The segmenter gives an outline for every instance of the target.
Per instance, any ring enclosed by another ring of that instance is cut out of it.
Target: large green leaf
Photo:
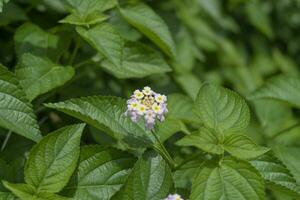
[[[90,200],[97,200],[101,197],[102,200],[109,200],[121,187],[125,181],[127,177],[130,167],[132,167],[134,162],[135,162],[135,158],[128,153],[124,153],[118,150],[104,148],[100,146],[84,146],[81,150],[80,160],[78,168],[74,175],[70,184],[66,187],[64,191],[70,192],[74,195],[73,198],[75,200],[89,199]]]
[[[262,147],[254,143],[250,138],[245,135],[241,134],[232,134],[230,135],[225,135],[225,138],[223,146],[225,150],[229,152],[232,155],[239,158],[244,159],[248,159],[257,157],[269,151],[271,149],[264,147]]]
[[[64,66],[57,65],[48,59],[35,56],[31,54],[26,53],[23,54],[19,63],[16,69],[16,74],[20,81],[20,83],[24,90],[27,95],[27,98],[31,101],[40,95],[50,91],[58,87],[63,85],[73,77],[76,71],[70,66],[62,67]]]
[[[250,97],[251,99],[255,99],[268,98],[282,101],[298,108],[300,108],[300,77],[291,76],[291,75],[282,74],[282,75],[277,76],[269,80]]]
[[[11,192],[12,190],[13,194],[20,198],[22,200],[69,200],[71,199],[62,196],[44,191],[36,191],[36,190],[33,186],[24,184],[15,184],[4,181],[3,182],[3,183],[7,189],[8,188]]]
[[[273,149],[275,154],[284,164],[290,171],[292,174],[296,179],[299,184],[300,182],[300,170],[299,165],[300,167],[300,161],[299,156],[300,148],[298,147],[292,147],[278,146],[274,146]]]
[[[195,103],[195,110],[199,117],[206,127],[212,128],[216,130],[221,132],[228,131],[239,131],[245,129],[248,125],[250,118],[250,114],[249,109],[244,99],[236,93],[228,89],[210,84],[204,84],[200,89],[197,97]]]
[[[101,66],[107,71],[119,78],[140,78],[154,74],[163,73],[171,71],[171,69],[167,63],[164,59],[159,53],[143,44],[135,42],[127,42],[124,48],[122,61],[122,65],[115,65],[107,60],[101,63]]]
[[[178,141],[176,144],[182,146],[194,146],[206,152],[212,153],[215,154],[223,154],[224,152],[224,150],[220,140],[218,137],[218,135],[214,130],[205,128],[202,128],[188,136],[185,137]]]
[[[295,178],[294,178],[284,164],[271,154],[266,154],[254,160],[249,161],[261,174],[266,181],[266,182],[269,187],[275,191],[280,191],[300,199],[300,189],[296,182]]]
[[[78,25],[85,25],[87,26],[98,23],[106,19],[107,19],[107,17],[101,13],[105,11],[112,8],[116,5],[116,1],[114,0],[83,0],[85,1],[79,0],[67,0],[71,7],[71,14],[66,17],[60,21],[62,23],[66,23]]]
[[[264,192],[264,183],[262,178],[257,170],[247,162],[234,159],[229,157],[224,159],[219,165],[219,161],[209,161],[205,163],[199,167],[199,171],[192,183],[192,189],[190,199],[193,200],[240,200],[242,199],[247,200],[261,200],[265,199]]]
[[[120,9],[120,11],[125,20],[144,34],[150,39],[158,46],[168,55],[175,58],[176,52],[175,46],[170,32],[167,26],[163,20],[147,5],[142,3],[137,4],[128,6]]]
[[[81,27],[77,27],[76,29],[79,34],[93,47],[103,55],[107,59],[112,63],[117,66],[121,66],[122,64],[122,57],[124,42],[122,38],[119,34],[111,25],[106,23],[102,23],[88,30]]]
[[[57,36],[46,32],[36,25],[31,23],[25,23],[25,24],[19,27],[16,32],[14,38],[15,42],[15,46],[16,52],[19,58],[20,58],[22,54],[30,52],[32,54],[40,56],[45,57],[51,58],[52,60],[57,61],[58,59],[62,54],[65,50],[66,45],[68,44],[67,40],[63,40]]]
[[[56,103],[52,103],[46,104],[47,107],[56,109],[67,114],[77,118],[105,132],[116,139],[120,142],[126,143],[133,147],[146,147],[152,144],[153,139],[150,132],[146,132],[143,121],[136,123],[133,122],[127,117],[124,114],[126,110],[126,101],[123,99],[115,97],[95,96],[85,97],[74,99],[69,100],[64,102]]]
[[[14,74],[7,70],[8,69],[0,64],[0,111],[1,109],[0,116],[0,126],[10,130],[16,133],[34,141],[39,141],[42,137],[40,133],[38,124],[37,123],[36,117],[33,112],[32,106],[26,98],[26,95],[19,84],[17,79]]]
[[[76,167],[79,156],[80,150],[80,140],[85,124],[78,124],[64,127],[51,133],[45,137],[36,145],[31,149],[28,159],[25,166],[25,182],[35,187],[37,191],[58,192],[67,184],[72,174]]]
[[[138,161],[135,165],[132,171],[121,190],[111,199],[114,200],[160,200],[165,197],[168,193],[173,184],[172,176],[171,171],[168,165],[161,156],[153,152],[146,152]]]

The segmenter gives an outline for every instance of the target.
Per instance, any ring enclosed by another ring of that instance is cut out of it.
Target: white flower
[[[138,105],[137,109],[137,113],[140,115],[144,115],[146,113],[147,109],[147,107],[145,105],[141,104],[139,105]]]
[[[153,92],[151,88],[147,86],[145,87],[144,88],[142,91],[145,95],[151,95]]]
[[[155,125],[156,120],[163,121],[164,121],[165,117],[165,114],[168,112],[167,107],[167,97],[164,95],[159,94],[152,91],[150,87],[144,87],[143,92],[139,90],[135,90],[134,93],[128,101],[127,99],[127,109],[125,113],[126,117],[130,117],[133,122],[138,122],[139,119],[144,118],[145,122],[145,125],[146,129],[153,129]]]
[[[157,94],[156,93],[155,98],[156,102],[160,103],[164,103],[167,99],[167,97],[165,95]]]
[[[160,105],[156,103],[155,102],[152,106],[152,111],[153,109],[154,113],[161,114],[163,110],[162,109]]]
[[[144,95],[140,90],[135,90],[134,93],[134,97],[137,99],[141,99],[145,96]]]
[[[181,198],[181,196],[177,194],[172,195],[171,193],[167,198],[163,199],[166,200],[183,200],[185,199]]]

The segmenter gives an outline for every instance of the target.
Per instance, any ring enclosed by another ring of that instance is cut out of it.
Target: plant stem
[[[72,65],[79,49],[80,45],[80,40],[79,39],[75,41],[75,46],[70,58],[69,63],[69,65]]]
[[[270,137],[273,139],[284,133],[289,131],[299,126],[300,126],[300,122],[297,122],[297,123],[291,126],[276,133],[272,136]]]
[[[4,141],[1,147],[1,151],[3,151],[5,148],[12,133],[13,132],[9,130],[7,135],[6,136]]]
[[[152,129],[151,132],[153,135],[157,143],[153,145],[153,148],[161,154],[168,163],[171,168],[171,169],[175,169],[176,165],[175,162],[166,149],[156,134]]]

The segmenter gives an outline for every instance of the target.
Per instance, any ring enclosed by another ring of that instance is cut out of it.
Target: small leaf
[[[78,125],[67,126],[55,131],[51,133],[45,137],[36,145],[31,149],[30,154],[25,166],[25,182],[35,187],[39,191],[44,191],[51,192],[55,193],[61,191],[68,182],[71,176],[77,165],[77,162],[79,157],[80,147],[79,148],[81,135],[85,125],[83,124],[76,124]]]
[[[196,75],[191,73],[183,73],[185,74],[175,75],[175,80],[178,84],[183,90],[186,94],[194,100],[196,99],[198,93],[202,83]]]
[[[224,149],[222,148],[222,144],[220,144],[220,139],[219,141],[218,135],[214,130],[205,128],[201,128],[201,129],[195,132],[190,135],[183,138],[176,143],[177,145],[184,146],[194,146],[206,152],[212,153],[215,154],[222,154],[224,153]]]
[[[107,16],[104,15],[103,12],[116,6],[116,1],[114,0],[83,0],[85,1],[77,0],[67,0],[71,7],[71,14],[64,18],[64,19],[60,20],[61,23],[67,23],[77,25],[83,25],[87,26],[98,23],[107,19]]]
[[[73,77],[75,73],[74,69],[70,66],[63,67],[55,64],[51,61],[45,58],[38,57],[31,54],[26,53],[22,55],[21,60],[16,69],[16,74],[20,81],[20,83],[24,90],[27,95],[27,98],[31,101],[35,99],[38,96],[47,92],[51,91],[51,90],[63,85]]]
[[[92,28],[87,30],[81,27],[77,27],[76,29],[79,34],[93,47],[103,55],[107,59],[115,65],[117,66],[121,66],[122,64],[122,57],[124,42],[122,38],[119,34],[111,25],[106,23],[102,23],[102,24],[95,26]]]
[[[12,193],[6,192],[0,192],[0,200],[17,200],[17,199]]]
[[[129,168],[132,166],[135,161],[134,157],[127,153],[124,153],[118,150],[104,148],[100,146],[86,146],[82,147],[81,152],[79,165],[77,170],[75,173],[71,183],[65,188],[65,192],[71,191],[74,200],[83,200],[81,199],[98,200],[101,196],[101,199],[106,200],[110,199],[121,187],[125,181],[129,172]]]
[[[267,182],[266,182],[269,187],[275,191],[280,191],[296,198],[300,198],[300,189],[296,181],[284,164],[271,154],[266,154],[249,162],[260,172],[263,177]]]
[[[250,138],[245,135],[239,134],[232,134],[228,136],[226,134],[223,146],[225,150],[229,152],[232,155],[238,158],[243,159],[248,159],[257,157],[269,151],[271,149],[259,146],[253,142]]]
[[[7,189],[8,188],[11,192],[12,190],[13,194],[23,200],[69,200],[71,199],[62,196],[44,191],[36,191],[36,190],[33,186],[24,184],[15,184],[4,181],[3,182],[3,183]]]
[[[32,54],[43,57],[47,57],[55,61],[59,60],[58,59],[62,54],[65,50],[68,43],[61,38],[53,34],[48,33],[41,29],[41,28],[34,24],[29,23],[25,23],[25,24],[19,27],[16,32],[14,37],[16,49],[16,52],[19,58],[21,58],[22,54],[30,52]]]
[[[172,70],[164,59],[159,53],[145,45],[135,42],[127,42],[124,49],[122,61],[122,65],[115,65],[106,60],[100,64],[104,69],[112,74],[118,78],[140,78],[154,74],[170,72]]]
[[[259,99],[266,98],[278,100],[289,104],[298,108],[300,108],[300,77],[297,77],[289,75],[282,74],[282,75],[277,76],[269,80],[251,96],[250,95],[250,99]]]
[[[113,200],[160,200],[167,196],[171,187],[173,183],[171,171],[168,165],[161,156],[153,152],[146,152],[137,162],[134,167],[132,171],[124,185],[121,189],[112,199]]]
[[[46,107],[53,108],[60,111],[79,119],[103,131],[119,141],[120,142],[125,143],[132,147],[147,147],[151,145],[153,140],[151,133],[145,131],[145,127],[143,122],[137,123],[132,122],[129,118],[124,115],[126,108],[126,101],[123,99],[115,97],[95,96],[85,97],[74,99],[69,100],[64,102],[56,103],[52,103],[46,104]]]
[[[193,200],[242,200],[240,199],[249,200],[261,200],[265,199],[264,187],[264,183],[258,171],[252,166],[248,162],[244,161],[237,160],[229,157],[224,159],[220,164],[216,161],[209,161],[205,162],[201,167],[200,165],[199,171],[192,184],[192,189],[190,199]]]
[[[175,57],[176,53],[175,45],[170,32],[165,22],[147,5],[142,3],[137,3],[139,4],[129,6],[125,8],[121,8],[120,11],[125,20],[144,34],[158,46],[168,55],[171,57]]]
[[[0,111],[1,109],[0,116],[0,127],[8,129],[16,133],[34,141],[39,141],[42,137],[37,122],[36,117],[33,112],[32,106],[28,100],[26,99],[26,95],[19,84],[17,79],[14,74],[7,70],[8,69],[0,64]]]
[[[250,118],[250,114],[249,109],[244,99],[236,93],[228,89],[217,86],[210,84],[204,84],[200,89],[197,98],[195,102],[195,109],[196,113],[201,119],[205,126],[214,129],[219,132],[229,131],[233,132],[243,130],[248,126]]]

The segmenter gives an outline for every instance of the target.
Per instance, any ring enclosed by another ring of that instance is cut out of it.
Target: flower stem
[[[171,168],[172,169],[174,169],[176,167],[176,163],[175,162],[166,149],[156,134],[152,129],[151,132],[153,135],[156,141],[156,144],[153,145],[153,148],[160,153],[162,157],[166,160]]]

